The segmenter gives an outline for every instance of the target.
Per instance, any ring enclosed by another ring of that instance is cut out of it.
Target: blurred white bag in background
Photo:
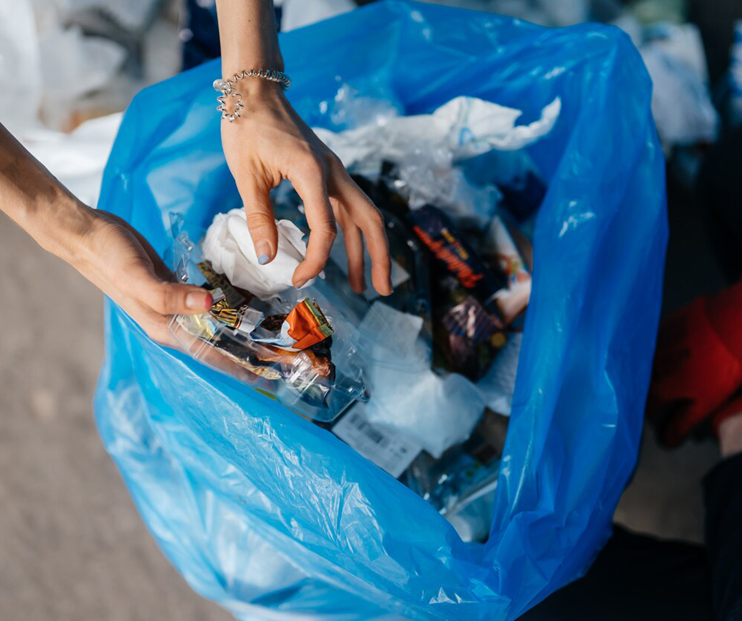
[[[34,15],[30,3],[26,0],[15,0],[11,2],[0,2],[0,121],[15,133],[22,127],[34,126],[41,100],[41,90],[39,46]]]
[[[154,21],[162,4],[161,0],[9,0],[0,2],[0,121],[63,183],[84,202],[95,207],[103,170],[120,123],[121,113],[135,93],[149,83],[163,79],[178,71],[180,60],[180,47],[177,35],[177,24],[161,17]],[[142,75],[133,75],[131,71],[122,72],[122,67],[130,58],[132,46],[139,49],[146,65]]]
[[[700,33],[695,25],[689,24],[682,25],[660,24],[649,29],[645,42],[639,49],[653,82],[652,110],[660,137],[665,147],[689,145],[699,142],[712,142],[716,139],[719,125],[719,116],[712,102],[708,85],[708,75],[705,55]]]

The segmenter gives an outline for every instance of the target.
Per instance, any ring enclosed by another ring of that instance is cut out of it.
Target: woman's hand
[[[75,256],[70,262],[76,269],[122,308],[152,339],[165,346],[177,347],[177,343],[169,331],[168,324],[171,315],[201,313],[207,311],[212,305],[211,295],[201,287],[172,283],[172,274],[159,256],[144,238],[124,220],[107,212],[89,210],[89,225],[82,236]]]
[[[289,179],[304,202],[310,232],[306,259],[296,269],[292,282],[298,287],[319,274],[327,262],[338,225],[342,228],[348,260],[349,282],[356,292],[364,291],[364,236],[372,262],[372,278],[375,289],[384,296],[391,293],[389,250],[382,217],[374,205],[350,178],[339,160],[316,136],[291,107],[278,84],[259,78],[243,78],[236,84],[244,109],[234,123],[222,122],[222,139],[225,155],[247,210],[247,220],[258,257],[265,263],[274,258],[277,246],[277,234],[268,193],[284,179]],[[222,53],[222,74],[226,79],[245,71],[261,69],[283,71],[284,67],[276,33],[273,0],[216,0]],[[228,110],[233,98],[227,98]]]
[[[389,250],[382,217],[379,211],[349,176],[338,157],[322,143],[291,107],[277,84],[258,78],[244,78],[237,83],[244,107],[241,118],[222,124],[222,138],[225,155],[246,208],[248,225],[260,262],[267,263],[274,258],[277,246],[277,232],[268,193],[284,179],[289,179],[303,201],[310,232],[306,258],[297,268],[292,278],[297,288],[320,273],[328,260],[336,234],[336,222],[342,229],[348,263],[349,282],[356,292],[365,290],[364,273],[364,237],[372,262],[372,279],[375,290],[384,296],[391,293]]]
[[[177,346],[168,329],[169,315],[202,313],[212,305],[211,295],[202,288],[170,282],[172,275],[149,243],[125,221],[107,212],[93,210],[80,202],[56,179],[0,124],[0,209],[25,230],[45,249],[73,266],[119,305],[155,340],[167,346]]]

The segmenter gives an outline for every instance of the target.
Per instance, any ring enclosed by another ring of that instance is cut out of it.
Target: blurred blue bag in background
[[[535,226],[533,291],[526,321],[511,420],[497,488],[491,534],[487,544],[464,544],[449,523],[421,498],[326,431],[296,416],[280,404],[181,354],[154,344],[115,304],[107,303],[107,354],[96,397],[97,420],[104,443],[117,464],[146,523],[166,555],[197,592],[225,606],[240,619],[368,619],[399,615],[408,619],[510,620],[585,572],[610,533],[613,511],[635,467],[658,318],[667,232],[664,187],[664,163],[650,111],[651,84],[638,53],[620,30],[592,24],[549,30],[512,19],[423,4],[386,1],[283,36],[281,46],[294,85],[288,95],[300,114],[309,118],[346,82],[361,92],[368,83],[391,94],[409,115],[429,112],[457,95],[469,95],[524,110],[523,122],[531,122],[556,96],[562,99],[562,112],[552,133],[528,150],[549,186]],[[128,220],[164,255],[170,245],[169,214],[179,213],[191,238],[196,240],[216,215],[242,204],[223,157],[213,81],[221,72],[216,61],[142,91],[127,111],[107,167],[99,206]]]

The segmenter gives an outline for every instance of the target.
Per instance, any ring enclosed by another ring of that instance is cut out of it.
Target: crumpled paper
[[[293,286],[292,277],[296,268],[306,257],[306,244],[303,240],[303,233],[290,220],[276,220],[278,235],[278,246],[275,258],[268,264],[260,265],[247,224],[245,208],[240,207],[225,213],[217,214],[207,231],[202,246],[203,257],[210,261],[216,271],[225,275],[234,286],[245,289],[263,300],[268,300]],[[304,286],[309,286],[315,281],[311,280]]]

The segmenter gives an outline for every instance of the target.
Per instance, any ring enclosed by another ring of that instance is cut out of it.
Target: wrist
[[[273,81],[257,77],[241,79],[236,86],[237,93],[238,91],[244,100],[267,100],[281,99],[285,98],[284,89],[281,84]]]
[[[223,78],[214,82],[214,89],[222,94],[216,99],[220,104],[217,109],[222,113],[222,120],[228,119],[231,123],[245,115],[250,115],[266,108],[284,108],[287,104],[284,94],[284,89],[290,87],[290,79],[283,73],[272,71],[256,71],[252,69],[233,74],[232,78]]]
[[[95,211],[77,200],[74,196],[65,193],[51,202],[37,207],[38,218],[37,223],[30,232],[39,245],[52,254],[78,269],[87,260],[91,234],[97,219]]]

